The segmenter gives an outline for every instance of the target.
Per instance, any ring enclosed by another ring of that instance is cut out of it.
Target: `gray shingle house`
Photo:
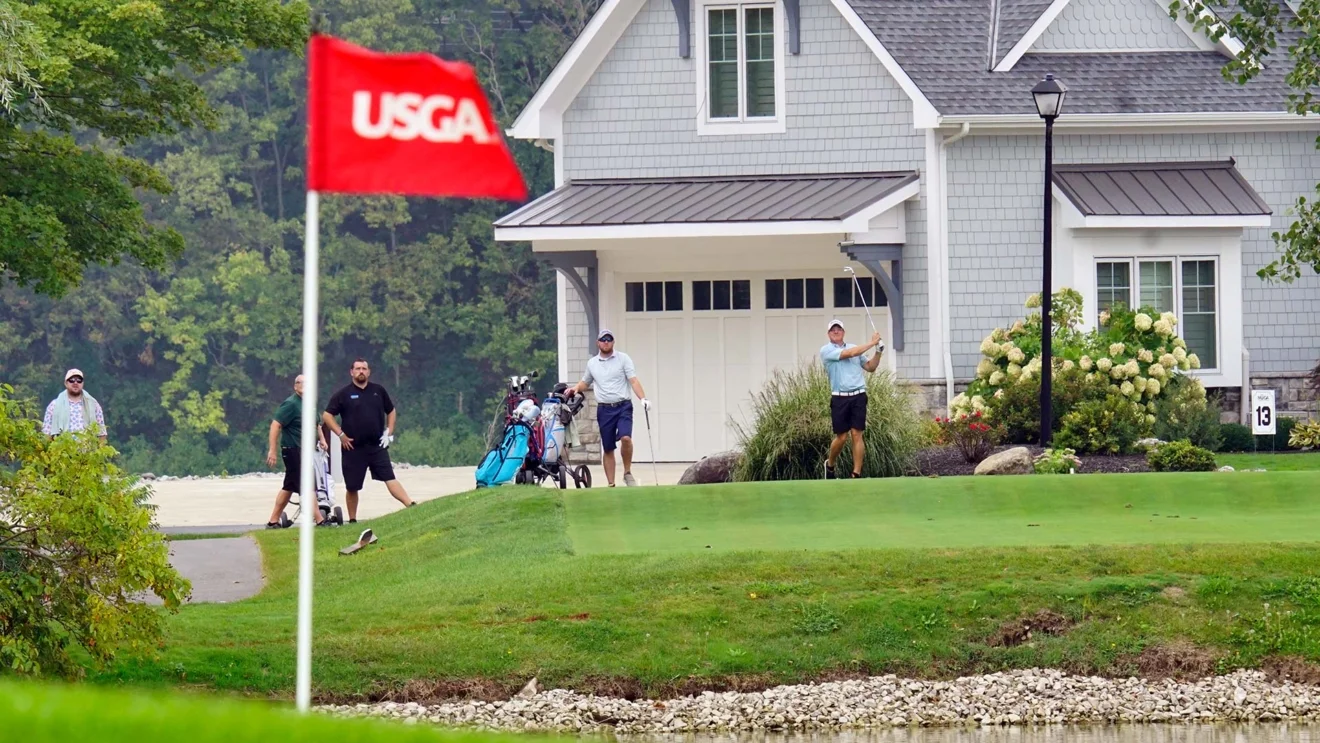
[[[735,444],[730,421],[746,420],[748,400],[774,369],[814,357],[831,316],[844,318],[853,339],[866,335],[863,303],[871,306],[891,350],[886,359],[898,376],[923,388],[932,410],[974,372],[981,338],[1022,315],[1024,298],[1040,288],[1044,131],[1028,91],[1048,72],[1071,89],[1055,131],[1054,282],[1081,291],[1090,323],[1113,302],[1149,304],[1179,314],[1180,330],[1203,361],[1202,379],[1234,401],[1244,385],[1275,388],[1284,412],[1314,409],[1300,397],[1300,377],[1320,357],[1320,278],[1309,274],[1292,286],[1266,285],[1254,273],[1276,255],[1270,232],[1287,227],[1287,208],[1320,180],[1319,122],[1287,114],[1283,53],[1247,86],[1224,80],[1219,70],[1242,46],[1227,35],[1216,42],[1167,14],[1167,0],[606,0],[509,131],[554,151],[557,190],[496,221],[497,240],[524,240],[559,269],[558,300],[560,376],[575,380],[593,349],[594,328],[610,327],[635,361],[656,407],[657,459],[688,461]],[[841,270],[845,264],[870,278],[858,293]]]

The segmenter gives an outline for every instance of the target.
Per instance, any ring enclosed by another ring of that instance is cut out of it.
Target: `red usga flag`
[[[427,53],[383,54],[330,37],[313,35],[309,50],[308,190],[360,194],[390,194],[527,200],[527,187],[501,135],[471,65],[445,61]]]

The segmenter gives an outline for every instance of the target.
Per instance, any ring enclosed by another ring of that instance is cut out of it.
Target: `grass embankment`
[[[1320,470],[1320,452],[1301,452],[1279,453],[1259,452],[1255,453],[1216,454],[1216,463],[1220,466],[1228,465],[1240,470],[1264,469],[1271,472],[1280,471],[1311,471]]]
[[[325,743],[508,743],[550,740],[498,734],[449,731],[434,727],[364,720],[343,720],[321,715],[304,716],[268,704],[209,699],[190,695],[132,692],[84,687],[25,684],[0,681],[0,739],[28,743],[71,743],[75,741],[102,743],[165,743],[185,740],[189,743]]]
[[[1088,673],[1131,673],[1149,649],[1183,639],[1210,650],[1220,671],[1282,654],[1320,660],[1320,476],[1313,472],[1272,472],[870,480],[572,491],[511,487],[452,496],[375,521],[381,543],[348,559],[335,553],[356,535],[343,530],[317,533],[315,686],[322,698],[383,693],[415,680],[448,680],[460,687],[513,690],[533,674],[549,685],[650,693],[807,680],[833,674],[893,671],[927,676],[1044,665]],[[266,558],[269,587],[255,599],[228,605],[193,605],[169,622],[168,649],[154,662],[122,665],[110,675],[125,680],[192,684],[289,696],[293,684],[297,549],[295,532],[258,533]],[[1022,638],[1012,622],[1043,609],[1059,613],[1070,627],[1059,635]]]

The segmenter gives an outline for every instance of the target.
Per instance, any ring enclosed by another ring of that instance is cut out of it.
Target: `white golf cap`
[[[81,370],[76,368],[72,368],[67,371],[64,377],[64,381],[67,382],[71,378],[75,376],[82,377],[86,378]]]
[[[598,341],[605,339],[607,335],[613,340],[613,333],[608,329],[601,329],[598,334]]]
[[[827,331],[832,330],[836,325],[841,329],[847,330],[846,328],[841,320],[835,318],[830,321],[827,326]]]

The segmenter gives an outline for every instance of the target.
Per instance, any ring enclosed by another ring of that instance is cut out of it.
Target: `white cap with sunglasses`
[[[78,381],[82,381],[84,377],[83,373],[80,369],[72,368],[67,371],[63,380],[67,383],[75,377],[77,377]]]

